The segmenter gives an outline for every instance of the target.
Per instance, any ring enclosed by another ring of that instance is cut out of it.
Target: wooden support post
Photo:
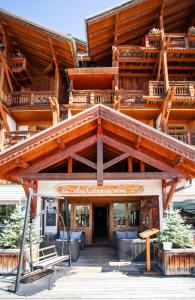
[[[5,69],[3,64],[0,64],[0,98],[3,98],[3,90],[1,89],[3,89],[4,75]]]
[[[145,172],[145,163],[141,161],[140,162],[140,172]]]
[[[178,178],[175,182],[174,180],[170,188],[170,190],[167,197],[166,203],[164,209],[165,207],[165,211],[166,210],[170,208],[171,201],[173,197],[175,191],[178,183]]]
[[[58,101],[59,98],[59,89],[60,75],[60,71],[56,55],[53,44],[52,39],[53,38],[49,37],[50,46],[53,58],[53,59],[55,66],[55,96]]]
[[[73,90],[74,88],[73,83],[73,79],[74,78],[70,77],[70,81],[69,88],[70,86],[69,99],[69,104],[73,104]]]
[[[72,173],[73,171],[73,161],[72,157],[68,157],[68,173]]]
[[[150,237],[146,237],[146,271],[149,272],[151,271],[151,267],[150,254]]]
[[[101,119],[99,117],[98,121],[97,138],[97,185],[101,186],[102,184],[103,186],[103,135],[101,123]]]
[[[132,157],[128,157],[128,172],[133,172],[133,161]]]

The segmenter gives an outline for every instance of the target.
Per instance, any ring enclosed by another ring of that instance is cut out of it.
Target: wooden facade
[[[179,183],[195,178],[195,35],[194,0],[181,1],[177,0],[162,0],[138,1],[134,0],[86,19],[87,44],[68,35],[63,35],[23,19],[4,10],[0,10],[0,178],[16,184],[22,184],[27,195],[30,187],[39,192],[46,193],[49,189],[48,182],[53,187],[58,183],[62,185],[62,190],[50,190],[51,194],[67,196],[71,203],[71,227],[73,231],[85,231],[88,244],[97,242],[97,232],[96,214],[103,215],[106,220],[104,226],[108,242],[112,242],[113,232],[117,230],[144,230],[149,227],[161,227],[163,212],[169,208],[175,191]],[[41,209],[41,199],[37,198],[32,202],[32,216]],[[63,213],[63,203],[59,200],[56,205]],[[122,217],[117,218],[117,209],[122,210]],[[60,225],[58,221],[55,230],[60,230]]]

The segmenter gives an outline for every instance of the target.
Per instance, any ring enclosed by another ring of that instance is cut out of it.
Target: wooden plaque
[[[66,196],[66,195],[70,195],[75,196],[75,195],[79,196],[100,195],[125,195],[138,194],[144,192],[144,187],[140,185],[126,184],[122,184],[120,185],[105,185],[101,186],[91,185],[59,185],[56,187],[56,191],[58,194]]]

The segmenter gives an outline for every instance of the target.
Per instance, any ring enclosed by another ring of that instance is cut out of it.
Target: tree
[[[0,245],[4,248],[20,248],[22,238],[23,228],[24,223],[25,211],[20,203],[19,205],[17,205],[15,209],[10,216],[9,220],[5,220],[4,223],[5,226],[2,233],[1,232],[0,241]],[[32,231],[32,241],[34,242],[38,241],[38,236],[34,228]],[[30,223],[27,228],[26,238],[27,242],[28,243],[29,243],[29,239]]]
[[[172,242],[174,248],[189,248],[193,247],[193,238],[192,229],[191,231],[192,226],[190,225],[185,224],[185,222],[182,218],[180,214],[180,210],[178,209],[175,210],[171,209],[168,213],[166,221],[166,226],[165,230],[159,233],[157,240],[158,243],[161,244],[164,242]]]

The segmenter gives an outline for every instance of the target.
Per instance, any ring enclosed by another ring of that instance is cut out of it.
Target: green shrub
[[[5,226],[2,233],[1,232],[0,241],[0,246],[4,248],[10,248],[14,249],[16,248],[20,248],[22,238],[23,228],[24,223],[25,211],[20,204],[18,205],[17,205],[15,209],[10,216],[9,220],[5,220],[4,223]],[[38,236],[34,228],[32,231],[32,239],[33,243],[38,241]],[[26,239],[27,243],[29,243],[29,239],[30,223],[27,228]]]
[[[170,210],[167,216],[166,223],[166,227],[164,231],[160,232],[157,239],[157,243],[161,244],[164,242],[172,242],[174,248],[189,248],[193,247],[193,240],[192,229],[191,231],[192,226],[190,225],[185,224],[185,222],[182,218],[180,214],[180,210],[176,209],[176,210],[171,209],[173,210]]]

